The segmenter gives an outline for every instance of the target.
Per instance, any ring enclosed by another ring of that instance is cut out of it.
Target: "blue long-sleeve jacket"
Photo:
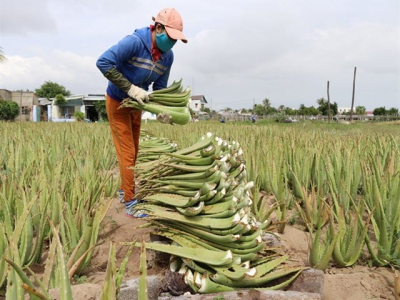
[[[109,70],[113,68],[117,69],[121,74],[133,84],[142,88],[147,91],[153,82],[152,90],[157,90],[167,87],[170,70],[174,58],[172,50],[162,53],[160,60],[154,62],[152,58],[151,51],[152,40],[151,39],[151,32],[149,27],[138,29],[132,34],[127,36],[103,53],[98,59],[96,64],[100,71],[104,74]],[[114,99],[121,101],[129,96],[122,90],[113,83],[109,81],[106,93]]]

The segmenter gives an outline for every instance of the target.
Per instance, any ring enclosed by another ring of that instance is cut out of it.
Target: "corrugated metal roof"
[[[83,105],[83,100],[81,99],[65,99],[67,100],[66,104],[61,105],[64,107],[81,106]]]
[[[192,95],[191,98],[191,100],[200,100],[201,102],[208,103],[205,97],[203,96],[205,95]]]

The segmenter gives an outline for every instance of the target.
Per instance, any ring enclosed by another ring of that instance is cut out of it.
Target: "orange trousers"
[[[112,136],[116,151],[119,167],[121,182],[120,189],[124,191],[124,200],[128,202],[135,198],[135,179],[133,167],[135,166],[136,161],[139,148],[139,144],[141,121],[141,115],[142,111],[129,108],[124,108],[118,109],[120,102],[107,95],[106,98],[106,109],[109,122],[111,129]]]

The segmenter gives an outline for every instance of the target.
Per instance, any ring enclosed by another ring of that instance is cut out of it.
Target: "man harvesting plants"
[[[183,33],[183,23],[180,14],[173,8],[165,8],[159,12],[156,18],[153,17],[154,25],[135,30],[133,34],[127,36],[104,52],[97,61],[96,65],[103,74],[109,81],[107,89],[106,102],[106,109],[119,164],[121,183],[119,194],[120,202],[125,204],[127,217],[138,218],[147,216],[139,211],[134,211],[137,201],[135,197],[134,168],[138,152],[141,121],[141,110],[128,107],[119,108],[123,99],[130,97],[142,105],[149,101],[148,90],[151,83],[153,91],[162,89],[167,87],[170,71],[174,57],[172,49],[178,39],[187,44],[187,40]],[[162,113],[156,117],[161,122],[165,122]]]

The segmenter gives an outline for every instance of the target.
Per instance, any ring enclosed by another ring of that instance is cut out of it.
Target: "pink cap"
[[[179,13],[173,8],[166,8],[161,10],[158,14],[156,18],[153,17],[153,21],[154,21],[163,25],[164,25],[168,35],[169,36],[173,39],[178,40],[182,40],[182,42],[187,43],[187,40],[182,31],[183,29],[183,22],[181,17]]]

